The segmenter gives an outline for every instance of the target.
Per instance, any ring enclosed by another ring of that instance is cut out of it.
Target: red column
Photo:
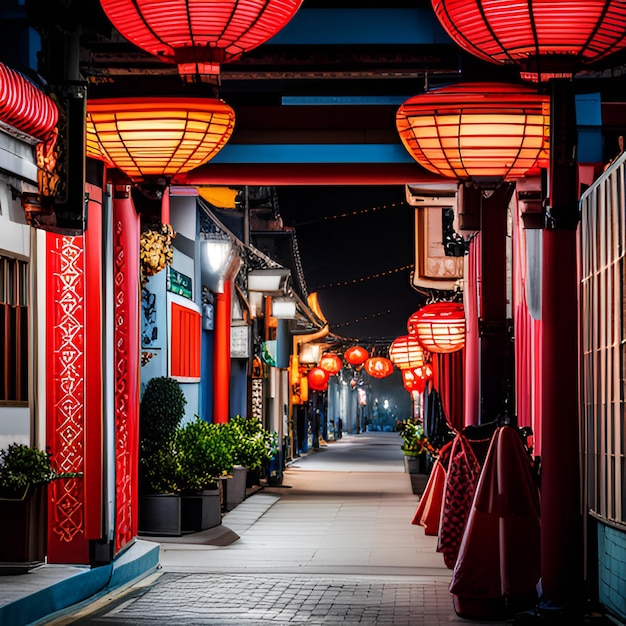
[[[225,279],[223,293],[216,293],[215,312],[214,353],[214,404],[213,419],[214,423],[226,423],[229,419],[230,373],[231,364],[230,355],[230,338],[232,295],[232,281]]]

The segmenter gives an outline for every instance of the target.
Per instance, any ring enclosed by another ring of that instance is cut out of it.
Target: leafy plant
[[[178,428],[184,416],[186,400],[179,383],[175,379],[167,377],[155,377],[148,382],[141,401],[140,410],[140,449],[139,468],[140,490],[144,493],[168,493],[179,490],[181,466],[175,443]]]
[[[206,423],[197,415],[196,419],[182,426],[177,433],[175,446],[180,464],[179,484],[182,492],[197,492],[214,486],[218,478],[232,472],[233,464],[233,442],[232,431],[227,424]]]
[[[6,449],[0,450],[0,493],[6,498],[18,498],[24,495],[29,486],[45,484],[57,479],[79,477],[80,473],[69,472],[63,473],[57,472],[52,465],[50,452],[37,449],[24,444],[12,443]]]
[[[250,470],[260,470],[264,461],[270,459],[276,454],[278,444],[277,433],[272,433],[263,428],[261,422],[257,419],[236,416],[230,420],[228,424],[233,434],[233,452],[234,464],[244,466]]]
[[[436,451],[428,440],[424,432],[423,425],[419,422],[408,419],[396,422],[396,429],[402,438],[403,442],[401,449],[405,455],[416,456],[427,453],[432,454]]]

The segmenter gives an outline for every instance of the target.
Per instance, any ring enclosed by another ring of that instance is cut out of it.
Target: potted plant
[[[8,567],[11,572],[26,571],[45,560],[47,524],[47,494],[46,485],[55,479],[79,477],[80,473],[60,473],[53,468],[50,453],[24,444],[14,443],[0,451],[0,531],[7,540],[0,542],[0,562],[12,564]]]
[[[404,456],[405,470],[410,474],[427,474],[432,463],[430,455],[434,453],[434,449],[425,435],[422,423],[418,421],[407,419],[396,424],[396,428],[403,441],[401,448]]]
[[[140,492],[139,515],[139,531],[144,534],[159,535],[181,535],[180,461],[175,444],[176,435],[179,425],[183,418],[186,401],[179,383],[175,379],[167,377],[155,377],[148,382],[140,403],[139,440],[139,488]]]
[[[207,423],[196,415],[195,419],[181,427],[177,433],[175,446],[180,465],[179,481],[182,497],[181,521],[183,532],[204,530],[219,525],[221,521],[221,513],[220,492],[218,486],[219,479],[231,472],[233,467],[232,448],[226,435],[226,425]]]
[[[250,487],[260,482],[260,474],[265,462],[273,457],[277,451],[277,433],[271,433],[262,427],[261,420],[236,416],[230,420],[229,424],[233,431],[233,448],[234,464],[247,468],[247,486]]]

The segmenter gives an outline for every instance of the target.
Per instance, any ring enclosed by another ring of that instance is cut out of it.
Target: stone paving
[[[270,624],[440,626],[453,623],[482,624],[457,618],[448,589],[450,574],[436,548],[436,539],[410,523],[419,499],[412,493],[408,474],[404,473],[399,436],[395,433],[366,433],[329,444],[325,449],[297,460],[286,470],[283,487],[267,489],[252,496],[223,518],[223,524],[241,537],[230,545],[222,546],[161,542],[161,570],[151,579],[89,605],[84,610],[46,623],[61,624],[244,626]],[[499,626],[507,622],[488,621],[491,626]]]

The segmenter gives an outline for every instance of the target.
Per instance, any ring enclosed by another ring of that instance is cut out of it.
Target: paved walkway
[[[481,624],[456,617],[448,588],[450,573],[436,549],[436,538],[424,535],[423,529],[410,524],[419,498],[411,492],[410,478],[404,471],[398,433],[367,433],[330,443],[327,448],[296,460],[286,471],[283,486],[260,491],[224,517],[223,525],[241,537],[227,546],[189,544],[164,540],[161,544],[161,570],[152,577],[117,594],[106,596],[80,613],[58,619],[52,624],[179,625],[241,626],[273,624],[341,625],[345,624],[433,626],[454,623]],[[506,623],[490,621],[491,626]]]

